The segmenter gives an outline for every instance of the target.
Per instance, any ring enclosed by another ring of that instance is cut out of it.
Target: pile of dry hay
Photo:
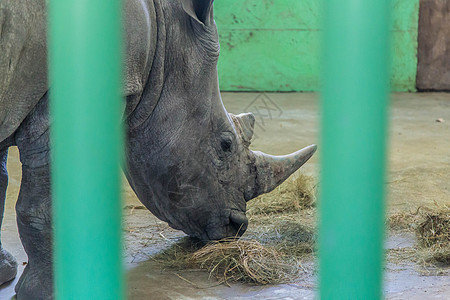
[[[315,233],[316,198],[317,186],[313,177],[307,176],[302,174],[293,180],[289,181],[282,185],[272,192],[261,196],[256,199],[249,202],[248,209],[248,216],[250,225],[245,236],[258,240],[264,245],[272,246],[279,251],[289,256],[304,259],[311,259],[315,248]]]
[[[189,238],[184,238],[170,248],[153,257],[163,267],[181,269],[199,269],[206,270],[220,281],[226,283],[236,281],[257,284],[270,284],[291,282],[299,277],[301,270],[307,271],[300,263],[301,259],[311,258],[314,250],[314,231],[312,227],[305,226],[303,212],[314,209],[316,199],[314,182],[311,177],[301,175],[295,179],[287,182],[271,193],[261,196],[249,203],[248,214],[250,225],[245,235],[239,240],[231,239],[205,244]],[[308,212],[309,220],[313,219],[314,212]]]
[[[250,218],[253,216],[272,214],[282,214],[298,212],[303,209],[309,209],[316,206],[316,196],[317,186],[313,177],[301,174],[293,180],[288,181],[281,185],[270,193],[262,195],[250,201],[249,203],[247,212]]]
[[[446,267],[450,267],[450,208],[437,206],[435,209],[427,209],[420,207],[413,213],[405,213],[395,214],[389,217],[388,221],[390,229],[397,230],[408,230],[414,232],[418,241],[418,245],[414,250],[414,256],[420,261],[435,264],[440,264]]]
[[[420,247],[425,261],[441,263],[447,266],[450,266],[450,209],[432,214],[427,213],[424,217],[426,219],[418,225],[416,232]]]
[[[294,258],[288,256],[272,247],[264,246],[256,240],[237,239],[227,239],[206,244],[194,239],[186,237],[180,240],[180,242],[155,256],[154,260],[158,262],[165,268],[178,269],[198,269],[208,271],[210,275],[216,277],[220,283],[225,283],[237,281],[262,285],[280,283],[286,283],[298,278],[300,267],[299,262]]]
[[[238,281],[259,284],[268,284],[289,282],[289,281],[298,277],[300,268],[298,263],[295,259],[290,258],[273,248],[263,246],[256,240],[225,240],[211,243],[197,251],[189,258],[189,262],[193,265],[209,271],[211,275],[215,275],[219,280],[225,282],[234,281]]]

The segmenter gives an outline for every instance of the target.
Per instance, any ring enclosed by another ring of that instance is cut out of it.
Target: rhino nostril
[[[244,213],[236,211],[232,211],[230,215],[230,225],[234,230],[236,232],[236,236],[242,236],[246,230],[248,225],[248,220]]]

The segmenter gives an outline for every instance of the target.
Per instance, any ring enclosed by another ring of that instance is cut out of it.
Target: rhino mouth
[[[245,214],[245,212],[233,209],[231,209],[229,213],[224,225],[220,225],[212,223],[208,226],[206,226],[205,231],[201,238],[204,240],[218,240],[226,238],[239,238],[244,234],[247,229],[248,225],[248,220]]]

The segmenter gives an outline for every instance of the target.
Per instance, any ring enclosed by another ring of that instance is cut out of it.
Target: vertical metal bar
[[[121,84],[121,0],[50,0],[49,6],[50,82],[52,125],[52,151],[53,159],[52,170],[54,209],[54,255],[56,299],[123,299],[123,289],[121,251],[120,171],[119,164],[122,148],[122,131],[120,126],[121,110],[120,88]]]
[[[326,0],[324,19],[324,80],[322,114],[322,160],[319,245],[320,265],[320,299],[380,299],[382,295],[382,246],[384,230],[384,188],[386,133],[386,112],[388,93],[389,0],[368,1],[362,0]]]

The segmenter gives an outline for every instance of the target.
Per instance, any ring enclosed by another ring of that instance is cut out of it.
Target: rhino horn
[[[259,151],[252,151],[255,157],[256,175],[256,179],[254,192],[251,198],[253,198],[257,196],[271,191],[288,178],[292,174],[311,158],[317,149],[317,145],[311,145],[288,155],[280,156],[272,156]]]

